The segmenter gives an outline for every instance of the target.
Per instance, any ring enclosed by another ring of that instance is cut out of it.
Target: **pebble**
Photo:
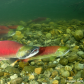
[[[60,59],[59,63],[62,65],[67,65],[68,63],[68,59],[64,58]]]
[[[35,78],[34,75],[29,75],[29,80],[30,80]]]
[[[6,63],[5,63],[1,65],[1,68],[5,68],[10,65]]]
[[[57,76],[58,74],[59,73],[55,70],[54,70],[51,75],[53,77]]]
[[[35,67],[33,66],[25,66],[23,69],[23,71],[30,73],[32,73],[34,71]]]
[[[39,68],[35,68],[35,73],[40,74],[42,72],[42,68],[40,66]]]
[[[4,72],[0,72],[0,77],[3,76],[4,76]]]
[[[47,33],[46,36],[46,38],[50,39],[51,37],[51,33]]]
[[[69,77],[70,75],[69,71],[65,71],[60,74],[64,77]]]
[[[66,33],[70,34],[71,32],[71,30],[70,29],[66,29]]]
[[[74,66],[74,67],[76,70],[80,70],[84,68],[84,64],[79,64],[81,63],[76,62]]]
[[[18,68],[14,68],[14,67],[9,66],[5,68],[5,72],[8,72],[12,74],[18,74],[20,72]]]
[[[81,30],[76,30],[74,36],[76,40],[81,40],[83,37],[83,31]]]
[[[55,80],[51,83],[54,84],[59,84],[59,81],[57,80]]]
[[[70,71],[72,70],[72,67],[67,65],[66,67],[65,65],[65,70]]]
[[[39,84],[37,81],[33,80],[32,81],[31,80],[29,84]]]
[[[12,84],[22,84],[20,83],[24,80],[23,79],[19,77],[14,79],[13,79],[9,82]]]
[[[9,77],[12,79],[15,79],[19,77],[17,76],[19,75],[15,74]]]
[[[81,72],[81,76],[84,80],[84,68],[83,71]]]
[[[82,51],[78,51],[77,53],[79,56],[84,55],[84,52]]]
[[[76,54],[74,54],[74,55],[67,58],[69,62],[73,62],[77,60],[77,58],[78,58]]]

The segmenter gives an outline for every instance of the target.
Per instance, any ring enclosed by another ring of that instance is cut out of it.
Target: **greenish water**
[[[24,20],[22,21],[27,21],[31,19],[34,19],[40,17],[45,17],[55,19],[78,19],[83,20],[84,18],[84,5],[84,0],[4,0],[0,0],[0,22],[17,21]],[[82,1],[83,1],[82,3],[81,1]]]

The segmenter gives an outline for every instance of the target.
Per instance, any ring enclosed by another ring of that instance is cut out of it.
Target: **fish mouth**
[[[23,56],[18,58],[19,59],[26,59],[34,56],[39,53],[39,47],[37,47],[33,46],[33,48],[27,51]]]

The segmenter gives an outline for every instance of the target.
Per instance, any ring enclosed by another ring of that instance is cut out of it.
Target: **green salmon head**
[[[60,57],[66,55],[70,50],[68,47],[62,46],[55,52],[57,53],[55,53],[57,57]]]
[[[18,59],[26,59],[36,55],[39,51],[39,47],[31,46],[24,46],[22,47],[21,47],[16,55]]]

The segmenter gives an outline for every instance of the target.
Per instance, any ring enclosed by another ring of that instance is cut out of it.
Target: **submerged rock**
[[[73,62],[77,60],[78,56],[75,54],[72,56],[68,57],[68,61],[71,62]]]
[[[5,68],[5,71],[8,72],[12,74],[16,73],[17,74],[20,72],[18,68],[13,68],[15,67],[7,66],[9,67]]]
[[[19,77],[14,79],[13,79],[9,82],[12,84],[22,84],[20,83],[24,80],[23,79]]]
[[[47,39],[51,38],[51,33],[47,33],[46,36],[46,38],[49,38]]]
[[[0,72],[0,77],[3,76],[4,76],[4,72]]]
[[[33,66],[25,66],[23,69],[23,71],[25,71],[29,73],[32,73],[34,71],[35,67]]]
[[[84,68],[84,64],[79,64],[81,63],[76,62],[74,67],[76,70],[80,70]]]
[[[83,37],[83,31],[81,30],[76,30],[74,36],[76,40],[81,40]]]
[[[83,71],[81,72],[81,76],[84,80],[84,68]]]
[[[65,72],[61,73],[63,77],[69,77],[70,75],[69,71],[63,71]]]
[[[62,59],[61,58],[59,62],[61,65],[65,65],[64,66],[68,64],[68,59],[64,58],[63,58]]]

